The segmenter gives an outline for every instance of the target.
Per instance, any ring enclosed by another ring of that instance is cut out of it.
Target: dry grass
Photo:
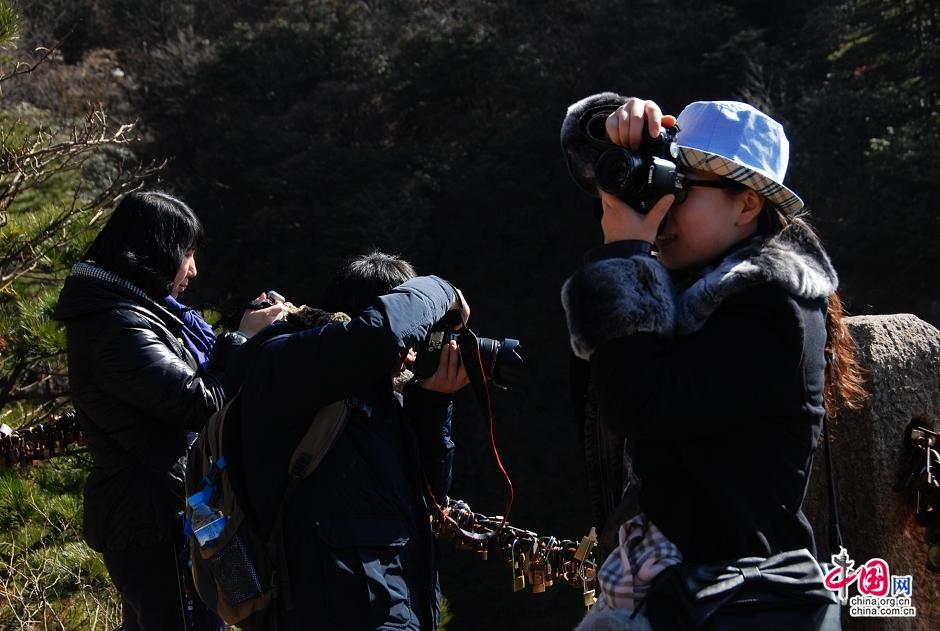
[[[81,484],[88,461],[84,456],[71,456],[44,463],[33,468],[0,473],[0,609],[0,629],[12,630],[110,631],[121,621],[120,601],[110,582],[101,558],[81,541],[80,528],[82,515]]]

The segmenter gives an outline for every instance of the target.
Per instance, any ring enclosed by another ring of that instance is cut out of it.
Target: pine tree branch
[[[5,270],[0,276],[0,293],[9,289],[12,284],[22,277],[34,271],[41,262],[53,251],[70,241],[74,237],[66,228],[79,218],[114,203],[118,198],[140,188],[145,180],[161,170],[166,162],[160,164],[138,165],[131,171],[119,171],[117,178],[112,180],[90,200],[78,206],[77,203],[82,191],[80,184],[73,192],[72,203],[66,207],[40,230],[31,237],[8,249],[0,259],[0,269]]]
[[[40,57],[33,63],[25,62],[17,62],[13,70],[7,73],[0,71],[0,84],[16,77],[30,74],[47,61],[62,45],[74,31],[75,26],[73,26],[60,41],[51,48],[41,47],[37,47],[34,52],[41,53]],[[2,95],[2,89],[0,89],[0,95]]]

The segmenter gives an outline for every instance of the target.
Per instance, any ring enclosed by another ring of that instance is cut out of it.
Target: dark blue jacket
[[[258,347],[244,377],[241,393],[245,481],[251,511],[268,535],[287,481],[287,461],[319,408],[336,400],[351,399],[355,407],[343,432],[316,471],[302,483],[286,513],[283,527],[292,610],[281,614],[279,629],[435,629],[438,615],[435,550],[423,493],[425,476],[440,500],[449,488],[453,445],[450,439],[451,397],[408,385],[402,402],[392,390],[390,377],[408,348],[422,341],[431,325],[441,318],[456,297],[451,285],[436,277],[419,277],[404,283],[347,323],[335,323],[273,338]]]

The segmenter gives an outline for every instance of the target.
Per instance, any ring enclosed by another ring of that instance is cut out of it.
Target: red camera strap
[[[479,402],[486,414],[491,450],[498,468],[505,480],[508,488],[508,496],[504,513],[499,527],[494,531],[486,533],[480,533],[469,531],[461,527],[455,520],[445,513],[436,498],[425,477],[425,486],[433,507],[439,518],[471,542],[480,543],[496,539],[507,525],[514,501],[514,488],[510,477],[503,463],[495,441],[494,417],[490,387],[483,365],[483,361],[477,338],[470,329],[465,326],[461,332],[459,342],[462,358]]]

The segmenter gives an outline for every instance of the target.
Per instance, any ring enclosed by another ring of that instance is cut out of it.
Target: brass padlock
[[[595,589],[591,589],[583,592],[583,600],[586,610],[588,610],[597,602],[597,598],[595,596]]]
[[[540,593],[544,593],[546,587],[544,583],[543,577],[540,573],[535,573],[533,582],[532,587],[532,593],[536,594]]]
[[[513,573],[513,591],[516,592],[523,590],[526,586],[525,562],[526,560],[524,553],[516,554],[515,549],[515,541],[510,549],[510,563]]]
[[[588,535],[582,538],[577,550],[574,555],[574,559],[578,561],[583,561],[588,555],[593,548],[597,541],[596,527],[592,527]]]
[[[545,590],[545,571],[540,559],[533,560],[531,571],[532,593],[543,593]]]

